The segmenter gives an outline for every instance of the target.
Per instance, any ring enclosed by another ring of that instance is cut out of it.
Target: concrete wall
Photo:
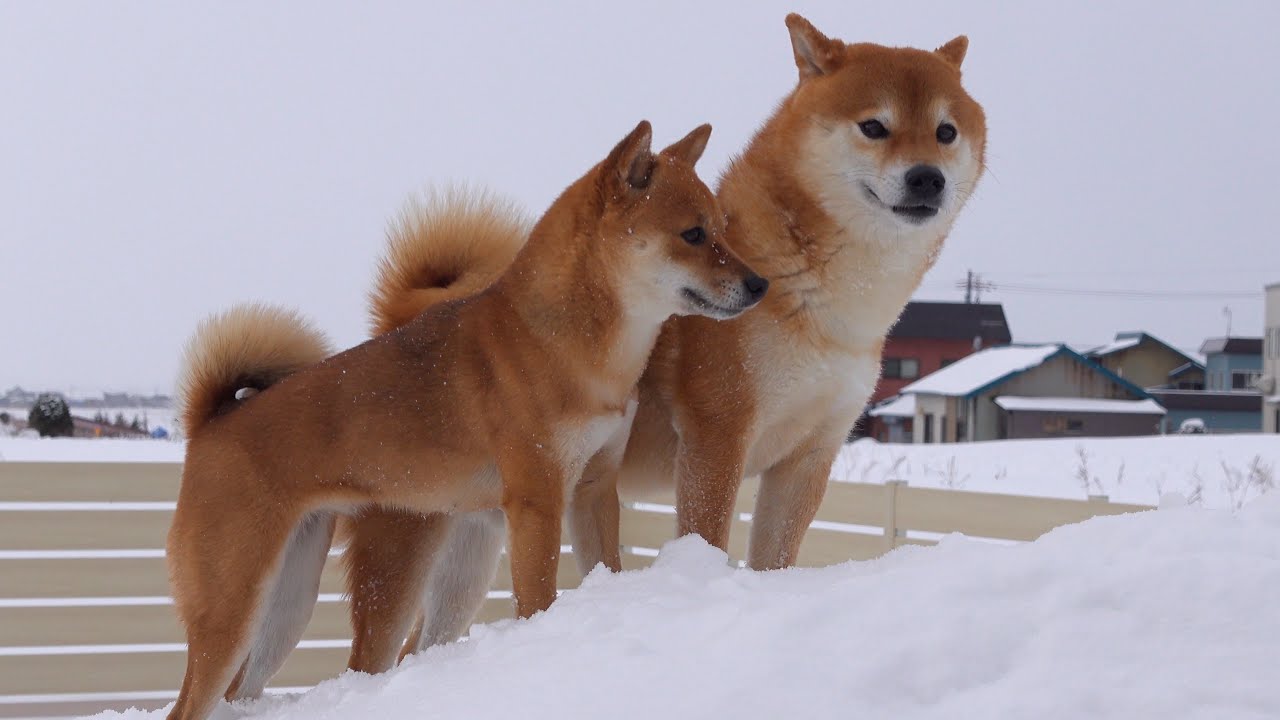
[[[1163,421],[1163,432],[1170,434],[1177,432],[1182,422],[1188,419],[1197,418],[1204,421],[1207,432],[1212,434],[1233,433],[1257,433],[1261,429],[1259,412],[1240,412],[1225,410],[1203,410],[1169,409]]]

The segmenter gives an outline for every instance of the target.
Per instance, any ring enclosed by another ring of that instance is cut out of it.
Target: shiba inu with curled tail
[[[724,245],[724,214],[694,170],[711,131],[704,125],[658,154],[650,152],[650,126],[642,121],[603,161],[558,196],[499,279],[477,295],[434,306],[391,332],[315,364],[305,363],[327,352],[322,340],[287,313],[253,308],[234,311],[198,329],[184,366],[184,420],[189,436],[182,482],[167,549],[175,600],[188,637],[187,670],[171,720],[204,720],[219,700],[256,695],[298,640],[312,610],[335,516],[385,506],[418,513],[415,551],[405,556],[356,529],[345,555],[354,598],[352,666],[374,671],[392,666],[420,606],[421,585],[454,514],[502,509],[511,543],[511,570],[518,614],[525,618],[553,602],[564,504],[590,458],[625,440],[635,408],[635,388],[664,321],[674,314],[732,318],[761,301],[768,284]]]
[[[847,43],[828,37],[794,13],[786,18],[799,82],[723,175],[717,195],[728,217],[727,243],[773,283],[759,310],[719,324],[699,317],[674,317],[664,327],[639,387],[639,406],[623,456],[603,452],[590,462],[570,501],[569,518],[575,556],[584,574],[599,561],[618,570],[618,492],[631,499],[665,499],[675,488],[679,534],[695,533],[726,549],[737,491],[744,476],[761,476],[748,551],[749,566],[762,570],[792,565],[824,494],[832,462],[878,381],[884,338],[937,255],[983,171],[986,136],[985,113],[960,82],[968,41],[961,35],[933,51]],[[458,638],[483,600],[502,545],[502,524],[478,514],[460,517],[450,547],[424,586],[424,614],[405,651]],[[486,260],[451,269],[450,277],[465,276],[467,287],[491,283],[522,240],[517,231],[494,239],[487,212],[477,212],[469,220],[455,217],[448,233],[424,233],[405,239],[429,246],[464,246],[474,255],[487,246]],[[360,519],[401,539],[400,564],[414,566],[413,517],[387,515]],[[416,297],[383,277],[378,294],[412,304]],[[382,305],[374,305],[376,325],[393,328],[398,320]],[[433,277],[433,273],[408,261],[400,277]],[[401,251],[388,259],[394,265],[409,257]]]

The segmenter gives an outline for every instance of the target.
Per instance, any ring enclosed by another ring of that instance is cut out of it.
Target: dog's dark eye
[[[873,119],[862,122],[858,124],[859,128],[864,135],[871,139],[882,139],[889,136],[889,130],[878,120]]]
[[[700,226],[696,226],[682,232],[681,236],[685,241],[691,245],[701,245],[706,239],[704,229]]]
[[[950,144],[956,139],[958,132],[956,128],[950,123],[943,123],[937,128],[936,135],[938,141],[943,144]]]

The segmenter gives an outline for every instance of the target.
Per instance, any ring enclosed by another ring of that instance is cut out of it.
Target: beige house
[[[1263,431],[1269,433],[1280,433],[1280,283],[1274,283],[1265,288],[1263,370],[1260,386],[1264,398],[1263,411]]]
[[[1202,390],[1205,386],[1205,369],[1202,363],[1152,335],[1141,331],[1119,332],[1111,343],[1088,351],[1085,355],[1113,373],[1143,388],[1165,387],[1182,390]]]
[[[899,399],[879,410],[905,412],[909,404],[912,415],[912,443],[956,442],[1070,436],[1128,436],[1156,434],[1166,410],[1142,388],[1061,344],[1025,346],[1014,345],[984,350],[962,359],[903,388],[901,398],[913,397],[913,405]]]

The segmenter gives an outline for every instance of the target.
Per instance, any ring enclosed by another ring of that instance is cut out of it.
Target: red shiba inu
[[[656,155],[650,152],[650,126],[643,122],[598,165],[560,194],[492,285],[468,298],[437,305],[390,332],[328,359],[324,341],[289,313],[256,307],[237,309],[200,327],[189,349],[183,384],[188,450],[168,550],[174,596],[188,636],[187,674],[169,720],[203,720],[219,699],[256,695],[296,643],[311,614],[336,515],[388,506],[416,513],[412,568],[393,546],[374,546],[358,531],[345,555],[353,591],[353,667],[377,671],[392,665],[419,606],[421,585],[454,514],[500,509],[507,518],[516,609],[522,618],[547,607],[554,598],[564,501],[592,457],[626,438],[635,405],[635,388],[663,322],[674,314],[732,318],[760,301],[768,284],[724,245],[724,214],[694,170],[711,130],[705,125]]]
[[[569,516],[575,555],[584,574],[599,561],[618,570],[618,490],[632,499],[668,497],[676,489],[679,534],[696,533],[725,549],[737,491],[744,476],[761,476],[749,546],[749,565],[760,570],[791,565],[824,494],[831,464],[879,379],[883,339],[930,266],[983,171],[987,131],[982,107],[963,89],[960,70],[969,42],[961,35],[933,51],[844,43],[826,36],[794,13],[786,18],[800,81],[725,173],[717,195],[728,217],[727,243],[772,281],[772,289],[757,311],[720,324],[697,317],[672,318],[664,327],[640,384],[640,402],[624,455],[600,453],[573,492]],[[422,618],[405,651],[455,639],[465,630],[492,580],[503,539],[501,517],[472,514],[458,518],[446,552],[424,585]],[[471,263],[448,268],[455,287],[483,287],[494,280],[523,240],[518,226],[497,233],[484,208],[472,208],[469,217],[453,217],[447,232],[407,232],[399,245],[433,249],[464,248]],[[397,272],[382,275],[374,309],[376,327],[386,331],[433,300],[431,263],[401,247],[387,261]],[[415,567],[415,518],[389,512],[359,520],[387,546],[399,547],[400,567]]]

